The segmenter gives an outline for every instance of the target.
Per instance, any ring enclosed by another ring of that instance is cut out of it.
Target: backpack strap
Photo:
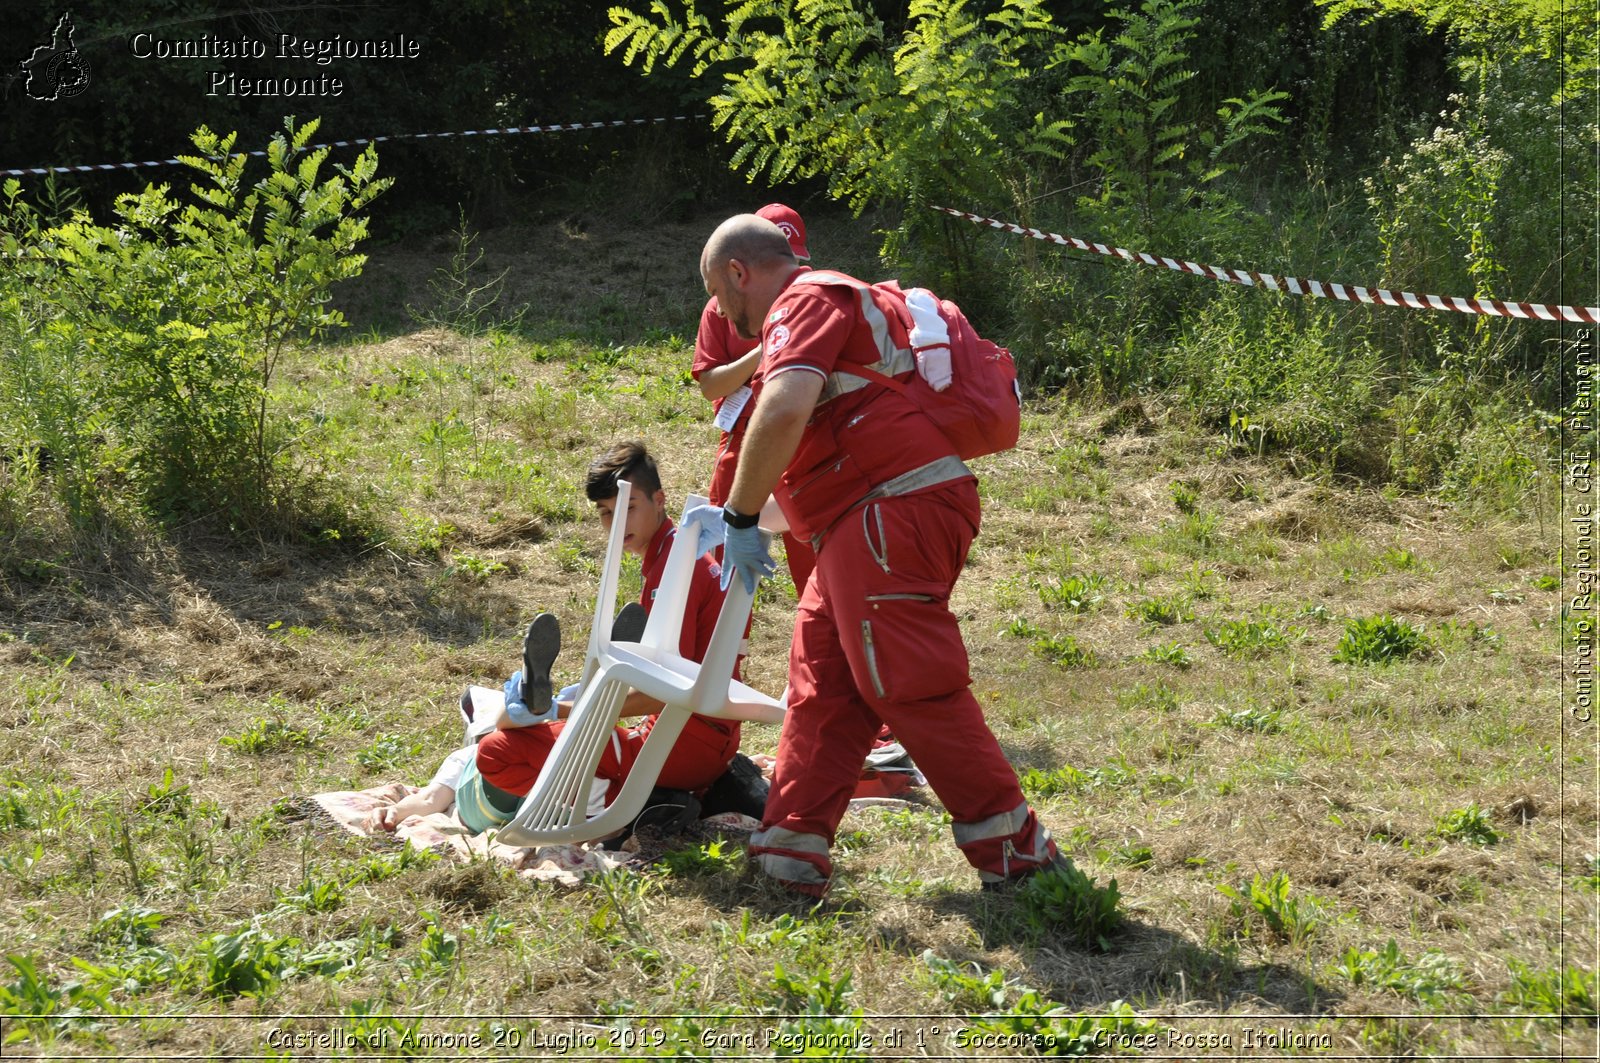
[[[828,376],[818,403],[820,405],[873,383],[880,384],[906,397],[906,387],[893,377],[916,369],[915,355],[910,346],[911,315],[903,300],[888,294],[879,294],[877,287],[840,273],[812,270],[796,278],[792,285],[808,285],[845,287],[856,293],[861,314],[869,327],[879,351],[878,361],[866,364],[847,363],[848,368],[837,367]]]

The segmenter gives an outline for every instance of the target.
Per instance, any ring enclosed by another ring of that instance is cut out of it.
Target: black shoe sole
[[[553,693],[551,674],[556,657],[559,653],[561,641],[559,622],[553,614],[539,613],[529,625],[523,642],[523,700],[531,712],[542,713],[549,707]]]
[[[637,643],[641,641],[648,621],[648,613],[639,602],[628,602],[616,615],[610,635],[611,641]]]

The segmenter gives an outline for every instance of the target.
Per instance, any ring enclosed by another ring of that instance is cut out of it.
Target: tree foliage
[[[855,0],[752,0],[731,5],[718,26],[688,2],[680,15],[667,0],[654,0],[647,14],[612,7],[604,48],[647,74],[688,61],[693,76],[719,75],[722,89],[710,97],[714,123],[736,147],[732,163],[750,178],[774,182],[825,177],[829,193],[859,211],[870,203],[916,201],[932,195],[989,203],[1012,201],[1029,180],[1035,156],[1061,156],[1068,144],[1068,122],[1049,116],[1040,89],[1047,51],[1059,35],[1042,0],[1005,0],[992,13],[980,14],[963,1],[914,0],[899,44],[890,41],[882,21]]]
[[[1463,44],[1462,58],[1471,63],[1499,63],[1516,53],[1557,61],[1565,71],[1559,95],[1571,98],[1593,93],[1600,64],[1600,35],[1596,35],[1600,11],[1594,3],[1573,3],[1568,0],[1315,0],[1326,9],[1325,26],[1347,18],[1371,20],[1387,16],[1412,15],[1430,29],[1446,29]]]
[[[1277,105],[1289,97],[1285,91],[1260,91],[1222,101],[1216,110],[1217,122],[1202,124],[1181,104],[1182,89],[1195,75],[1188,63],[1200,0],[1147,0],[1136,10],[1117,8],[1108,13],[1117,30],[1109,40],[1102,29],[1087,33],[1058,49],[1055,61],[1079,70],[1066,81],[1065,93],[1084,99],[1085,123],[1093,132],[1087,165],[1100,174],[1103,201],[1131,203],[1148,233],[1153,231],[1157,217],[1176,200],[1185,205],[1195,189],[1214,181],[1236,167],[1229,155],[1248,140],[1272,133],[1283,120]]]

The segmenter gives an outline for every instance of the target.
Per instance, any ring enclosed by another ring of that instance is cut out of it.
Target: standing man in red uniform
[[[901,367],[885,366],[854,291],[840,286],[793,284],[804,273],[778,227],[753,215],[739,215],[721,224],[705,246],[699,266],[708,292],[740,336],[763,341],[763,391],[740,451],[735,480],[723,512],[705,506],[689,515],[702,543],[724,542],[724,578],[742,578],[751,586],[774,568],[755,522],[769,493],[775,495],[793,531],[817,546],[817,566],[800,602],[789,661],[789,705],[762,827],[748,849],[761,870],[798,892],[821,896],[831,881],[830,847],[880,722],[891,727],[952,816],[955,842],[989,888],[1060,862],[1054,840],[1034,814],[971,692],[966,648],[947,600],[981,521],[976,480],[931,421],[910,400],[846,371],[854,363],[906,378]]]
[[[756,340],[739,337],[730,322],[720,313],[714,296],[707,301],[700,320],[691,372],[706,399],[712,401],[722,433],[707,495],[712,506],[724,506],[732,485],[740,447],[761,385],[761,345]],[[785,205],[776,203],[763,207],[755,213],[779,226],[798,262],[809,262],[805,223],[797,212]],[[785,553],[797,596],[802,595],[816,560],[808,541],[784,532]]]

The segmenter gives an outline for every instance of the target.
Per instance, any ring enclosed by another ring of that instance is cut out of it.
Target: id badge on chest
[[[746,384],[725,397],[715,418],[715,425],[724,432],[731,433],[741,414],[752,397],[752,389]]]

